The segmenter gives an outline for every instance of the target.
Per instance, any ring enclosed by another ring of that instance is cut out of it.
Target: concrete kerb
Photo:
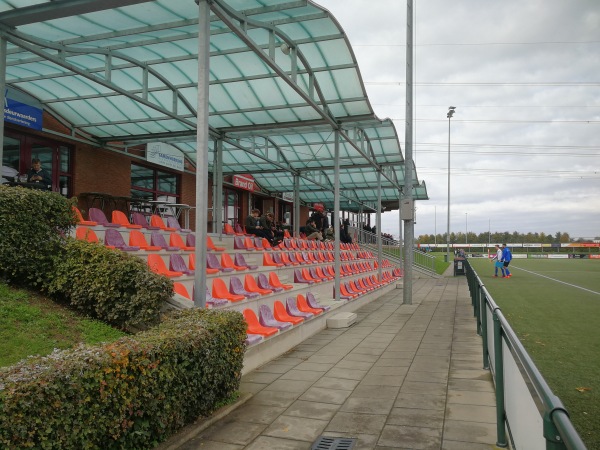
[[[184,427],[166,441],[158,445],[154,450],[176,450],[189,441],[196,437],[203,431],[218,421],[227,416],[243,405],[253,397],[253,393],[240,393],[239,397],[234,403],[226,405],[220,408],[208,417],[198,418],[195,422]]]

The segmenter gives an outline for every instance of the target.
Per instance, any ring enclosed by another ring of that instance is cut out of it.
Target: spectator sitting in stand
[[[29,171],[27,175],[27,183],[38,183],[42,186],[43,190],[50,190],[50,186],[52,182],[50,177],[46,171],[41,167],[41,160],[35,157],[32,161],[32,167]]]
[[[340,240],[342,243],[346,243],[350,244],[352,243],[352,239],[349,234],[348,232],[349,220],[348,219],[344,220],[343,225],[340,230]]]
[[[325,234],[325,240],[328,241],[333,241],[335,238],[335,234],[333,226],[331,226],[327,228]]]
[[[269,212],[260,217],[260,225],[264,228],[262,229],[271,236],[268,238],[272,245],[276,245],[282,241],[283,235],[283,231],[278,231],[275,225],[274,219],[272,213]]]
[[[315,224],[314,220],[309,218],[306,224],[305,228],[305,232],[308,240],[317,240],[322,241],[323,237],[322,233],[318,230]]]
[[[256,209],[253,209],[250,215],[246,218],[245,223],[245,228],[247,233],[252,234],[256,236],[266,238],[272,243],[272,234],[267,232],[260,224],[260,210]]]

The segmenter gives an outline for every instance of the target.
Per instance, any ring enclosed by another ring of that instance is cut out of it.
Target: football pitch
[[[589,449],[600,449],[600,260],[580,259],[512,259],[509,268],[513,276],[509,279],[493,278],[494,266],[486,259],[470,258],[469,262],[507,319],[553,391],[564,403],[576,428]]]

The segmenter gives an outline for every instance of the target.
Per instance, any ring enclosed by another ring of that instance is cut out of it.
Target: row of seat
[[[275,301],[273,305],[273,311],[266,305],[260,305],[258,311],[258,317],[253,309],[248,308],[243,310],[243,315],[247,325],[247,344],[253,344],[267,337],[274,335],[298,325],[330,309],[329,306],[320,304],[311,292],[306,292],[306,298],[303,294],[299,294],[295,297],[287,297],[285,307],[280,300]]]
[[[167,243],[164,235],[157,231],[152,231],[149,244],[145,235],[139,230],[132,229],[128,231],[130,241],[126,243],[120,231],[113,228],[107,228],[104,232],[104,244],[109,247],[113,248],[117,248],[124,251],[158,251],[162,250],[173,251],[194,251],[196,243],[194,233],[187,234],[185,243],[179,233],[175,232],[169,233],[169,243]],[[94,230],[85,226],[76,226],[76,239],[85,240],[92,242],[101,242]],[[226,247],[217,247],[214,243],[211,237],[207,235],[206,240],[207,251],[223,252]]]
[[[169,243],[167,243],[163,235],[157,232],[152,232],[150,245],[146,240],[145,236],[138,230],[129,230],[129,244],[125,243],[119,231],[110,228],[105,230],[105,245],[111,248],[115,248],[125,251],[158,251],[162,250],[173,251],[195,251],[195,236],[189,233],[185,244],[178,233],[171,233]],[[277,267],[334,262],[334,256],[332,252],[274,252],[270,253],[264,252],[263,257],[263,266],[272,266]],[[232,257],[225,253],[222,254],[220,263],[214,254],[207,253],[207,269],[217,269],[211,273],[253,269],[257,267],[248,265],[241,253],[236,253],[237,264],[233,262]],[[93,242],[100,242],[93,229],[79,226],[76,231],[76,238]],[[215,246],[210,236],[206,236],[207,249],[218,252],[223,252],[226,248]],[[356,271],[357,263],[351,265],[342,265],[342,276]],[[361,263],[357,267],[367,270],[373,269],[369,264]],[[181,267],[176,270],[171,267],[171,271],[181,271],[188,273],[187,269]],[[391,266],[388,260],[384,260],[383,268]],[[190,261],[190,266],[194,265]]]
[[[288,230],[284,230],[284,238],[281,244],[287,248],[295,248],[326,249],[333,250],[334,246],[333,241],[325,241],[309,240],[305,238],[295,238],[290,235]],[[222,233],[226,235],[245,237],[253,235],[246,232],[244,227],[236,223],[234,227],[227,223],[223,225]],[[345,243],[341,243],[340,246],[342,250],[358,250],[361,248],[355,243],[349,244]]]
[[[112,220],[108,221],[107,217],[101,209],[91,207],[88,211],[88,220],[85,220],[81,212],[77,207],[73,207],[78,220],[81,225],[92,226],[101,225],[105,227],[112,228],[140,229],[155,230],[163,230],[163,231],[188,233],[192,230],[182,228],[176,218],[172,217],[167,217],[167,223],[158,215],[154,214],[150,215],[150,223],[146,216],[138,212],[131,212],[131,222],[123,211],[115,210],[112,213]]]
[[[273,247],[266,238],[254,237],[247,236],[245,237],[235,236],[233,241],[234,243],[233,247],[235,250],[254,251],[280,251],[296,252],[303,251],[316,251],[329,254],[333,256],[333,249],[325,248],[313,248],[301,246],[287,246],[282,243],[274,247]],[[339,253],[342,260],[348,260],[357,259],[357,257],[353,251],[343,250]],[[374,257],[365,252],[361,252],[359,257],[370,258]]]
[[[364,294],[368,293],[388,284],[399,279],[400,275],[397,273],[387,271],[382,273],[381,279],[376,275],[366,276],[349,281],[340,283],[340,298],[344,300],[352,300]],[[333,294],[335,297],[335,286]]]
[[[246,274],[243,282],[238,278],[234,276],[230,277],[229,284],[229,288],[226,286],[225,281],[220,278],[215,278],[212,283],[212,292],[207,288],[207,303],[215,303],[217,300],[219,305],[231,302],[237,302],[246,299],[254,299],[262,296],[289,290],[293,289],[293,284],[283,284],[275,272],[270,272],[268,276],[264,273],[259,273],[256,279],[251,274]],[[175,292],[184,297],[190,300],[192,299],[184,284],[176,281],[174,282]]]

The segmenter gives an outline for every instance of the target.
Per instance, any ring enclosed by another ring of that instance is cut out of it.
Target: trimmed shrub
[[[70,350],[56,351],[48,357],[31,358],[0,372],[0,448],[81,449],[94,448],[111,449],[132,449],[151,448],[197,417],[210,414],[217,404],[229,398],[238,389],[243,363],[246,326],[241,314],[231,311],[193,310],[178,312],[154,329],[98,347],[83,346]]]
[[[57,298],[66,302],[82,313],[106,322],[119,328],[144,327],[158,322],[161,307],[173,294],[173,284],[168,278],[151,272],[145,262],[140,258],[96,244],[69,238],[63,242],[63,248],[54,261],[54,272],[47,288],[49,293]]]
[[[53,261],[56,254],[60,253],[62,236],[66,235],[71,227],[76,223],[72,208],[73,201],[65,198],[56,193],[0,185],[0,274],[13,284],[29,287],[43,287],[53,270]]]

